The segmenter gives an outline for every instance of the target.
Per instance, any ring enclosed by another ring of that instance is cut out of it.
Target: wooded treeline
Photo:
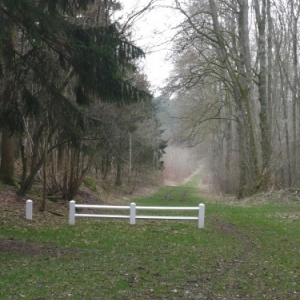
[[[300,157],[299,153],[300,137],[299,63],[299,43],[300,39],[299,28],[300,2],[295,0],[226,0],[222,1],[210,0],[185,1],[174,0],[175,8],[184,15],[184,20],[175,39],[173,55],[175,67],[167,89],[174,94],[172,104],[178,108],[177,116],[180,124],[180,130],[176,140],[199,148],[199,152],[211,175],[213,183],[223,192],[236,194],[239,198],[251,195],[259,191],[299,186],[300,182]]]
[[[121,9],[120,3],[113,0],[0,0],[0,21],[1,25],[0,42],[0,112],[1,150],[0,180],[18,186],[18,195],[25,195],[37,180],[43,183],[43,199],[58,192],[63,198],[70,200],[75,196],[85,177],[89,175],[96,176],[103,185],[108,181],[120,186],[124,181],[133,187],[138,181],[154,176],[161,167],[161,156],[166,145],[161,139],[160,125],[156,117],[156,108],[149,91],[149,85],[145,75],[139,72],[136,66],[136,61],[144,56],[144,52],[129,41],[127,33],[121,25],[111,20],[114,12]]]

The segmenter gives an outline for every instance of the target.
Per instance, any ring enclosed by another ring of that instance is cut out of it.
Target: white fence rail
[[[166,207],[142,206],[138,206],[134,203],[132,203],[128,206],[98,205],[92,205],[76,204],[73,199],[69,204],[69,225],[75,225],[75,218],[78,217],[106,218],[128,218],[131,225],[136,225],[136,219],[149,219],[172,220],[198,220],[198,228],[204,228],[205,209],[205,205],[200,203],[198,207]],[[141,215],[137,215],[138,210],[152,210],[159,211],[157,210],[180,211],[198,211],[198,216],[161,216]],[[94,214],[76,213],[76,209],[84,209],[82,208],[90,209],[113,210],[129,210],[129,215],[123,214]]]

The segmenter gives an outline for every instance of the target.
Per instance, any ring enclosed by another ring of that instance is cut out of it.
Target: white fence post
[[[73,200],[72,199],[69,203],[69,225],[75,225],[75,201]]]
[[[33,204],[32,200],[27,200],[26,203],[26,219],[31,220],[32,220],[32,212]]]
[[[199,204],[199,208],[198,221],[198,228],[204,228],[204,224],[205,212],[205,205],[203,204]]]
[[[135,225],[136,223],[136,204],[134,203],[130,203],[130,225]]]

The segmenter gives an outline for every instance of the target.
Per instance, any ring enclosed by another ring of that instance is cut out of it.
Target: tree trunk
[[[111,155],[108,151],[104,156],[103,154],[102,163],[102,175],[103,173],[102,178],[103,180],[107,179],[107,177],[109,174],[111,170],[111,167],[112,159]]]
[[[119,159],[117,159],[116,174],[116,180],[115,184],[116,186],[120,186],[122,185],[121,170],[122,170],[121,165],[121,160]]]
[[[261,187],[265,188],[269,186],[270,182],[270,173],[269,166],[271,154],[270,139],[270,134],[268,118],[267,94],[266,83],[267,74],[266,61],[266,34],[265,30],[266,24],[266,0],[259,1],[255,0],[254,4],[258,29],[258,59],[259,63],[258,82],[258,86],[260,107],[260,111],[259,115],[260,119],[261,143],[262,161],[262,165],[259,183],[258,184],[258,188]]]
[[[15,48],[16,43],[17,29],[13,26],[7,34],[7,39],[3,46],[2,53],[0,53],[4,56],[0,58],[4,60],[4,64],[3,72],[5,76],[2,83],[3,85],[3,89],[2,91],[4,99],[8,102],[15,97],[17,97],[16,92],[16,86],[14,80],[14,59],[15,53],[11,49]],[[14,139],[11,134],[9,128],[4,128],[2,131],[1,156],[0,175],[0,179],[7,184],[16,185],[14,178]],[[11,123],[10,126],[14,126]]]
[[[287,179],[282,182],[282,183],[284,187],[286,180],[289,188],[292,184],[292,173],[291,156],[291,152],[290,148],[291,148],[290,144],[288,120],[287,103],[287,98],[284,87],[285,85],[285,81],[282,72],[280,72],[281,84],[281,97],[283,114],[284,124],[284,129],[285,145],[285,149],[287,165],[286,167]]]
[[[297,155],[297,149],[298,145],[297,141],[297,137],[299,133],[300,122],[297,119],[297,107],[300,111],[299,100],[299,89],[298,60],[298,44],[299,42],[297,38],[298,36],[298,22],[300,11],[300,7],[298,3],[295,8],[293,0],[291,2],[291,10],[293,15],[292,18],[292,43],[293,49],[293,75],[294,73],[292,93],[293,93],[292,99],[293,103],[293,135],[294,139],[293,148],[293,182],[297,184],[299,183],[299,172],[298,167],[299,163],[299,159]],[[298,128],[298,133],[297,131]],[[298,121],[298,125],[297,122]]]
[[[10,133],[7,129],[3,129],[2,131],[1,152],[1,159],[0,174],[0,178],[4,183],[14,185],[16,184],[14,178],[14,139],[10,134]]]
[[[23,181],[22,180],[20,187],[20,188],[17,193],[20,196],[25,196],[30,189],[33,183],[35,177],[37,173],[40,169],[43,163],[44,159],[44,155],[42,155],[42,156],[36,164],[34,168],[32,169],[31,169],[30,173],[23,183]]]
[[[235,103],[236,102],[238,113],[238,137],[239,141],[240,173],[241,178],[240,182],[240,186],[238,194],[244,196],[255,192],[257,184],[259,170],[258,161],[258,157],[254,135],[254,125],[251,108],[251,63],[248,21],[249,17],[248,13],[249,9],[247,0],[239,1],[238,18],[238,39],[236,55],[239,58],[235,60],[236,67],[229,59],[229,56],[222,32],[219,25],[218,16],[216,5],[214,0],[209,0],[210,5],[214,31],[215,32],[218,44],[218,52],[220,57],[220,61],[223,62],[230,78],[232,86],[232,92]]]
[[[43,185],[42,200],[41,205],[39,209],[42,212],[44,212],[46,208],[46,204],[47,188],[47,178],[46,174],[47,164],[47,155],[45,155],[45,158],[43,164]],[[46,151],[46,146],[45,144],[45,150],[43,151]]]

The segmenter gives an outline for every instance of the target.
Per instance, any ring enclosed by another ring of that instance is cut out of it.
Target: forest
[[[168,8],[180,13],[184,19],[176,28],[176,34],[169,38],[172,42],[169,57],[174,66],[160,96],[153,98],[150,81],[138,63],[145,57],[145,52],[132,41],[134,19],[152,9],[164,6],[160,0],[149,0],[142,9],[127,20],[115,18],[115,13],[122,14],[123,3],[115,0],[0,0],[0,114],[1,148],[0,180],[16,187],[18,195],[25,196],[37,182],[42,188],[42,211],[47,197],[57,195],[66,200],[73,199],[84,182],[97,182],[103,189],[112,190],[122,186],[131,194],[139,185],[158,184],[164,180],[179,181],[200,165],[206,169],[205,181],[224,194],[234,195],[239,199],[261,192],[291,188],[298,189],[300,178],[299,133],[300,129],[299,74],[299,25],[300,5],[298,1],[272,0],[174,0]]]
[[[4,183],[16,186],[18,196],[25,196],[37,182],[42,187],[43,201],[41,211],[45,205],[45,199],[55,195],[66,200],[73,199],[84,181],[99,182],[102,188],[107,190],[126,184],[129,193],[138,185],[148,181],[157,182],[156,178],[162,167],[161,159],[166,143],[161,137],[162,133],[159,121],[156,115],[157,106],[153,100],[146,76],[139,70],[137,62],[145,56],[143,50],[133,44],[126,26],[113,21],[112,15],[121,9],[121,4],[115,1],[93,0],[45,0],[35,1],[31,0],[15,1],[0,1],[1,34],[0,39],[0,107],[1,153],[0,180]]]
[[[300,179],[299,166],[300,161],[299,150],[300,111],[299,92],[299,25],[300,1],[268,0],[181,1],[176,0],[173,7],[184,16],[184,21],[178,27],[178,33],[174,38],[172,57],[174,62],[174,68],[166,91],[173,101],[171,102],[178,121],[176,141],[197,149],[198,154],[209,175],[206,180],[225,194],[235,194],[239,199],[261,192],[291,188],[298,188]]]
[[[173,299],[254,300],[300,299],[300,162],[299,39],[300,0],[0,0],[0,270],[0,299],[53,299],[150,300]],[[168,49],[163,68],[171,62],[173,66],[166,80],[156,87],[143,63],[153,53]],[[159,25],[148,45],[137,38],[142,18],[149,32],[153,21]],[[157,20],[162,11],[168,11],[169,21]],[[132,1],[138,4],[134,9],[125,6]]]

